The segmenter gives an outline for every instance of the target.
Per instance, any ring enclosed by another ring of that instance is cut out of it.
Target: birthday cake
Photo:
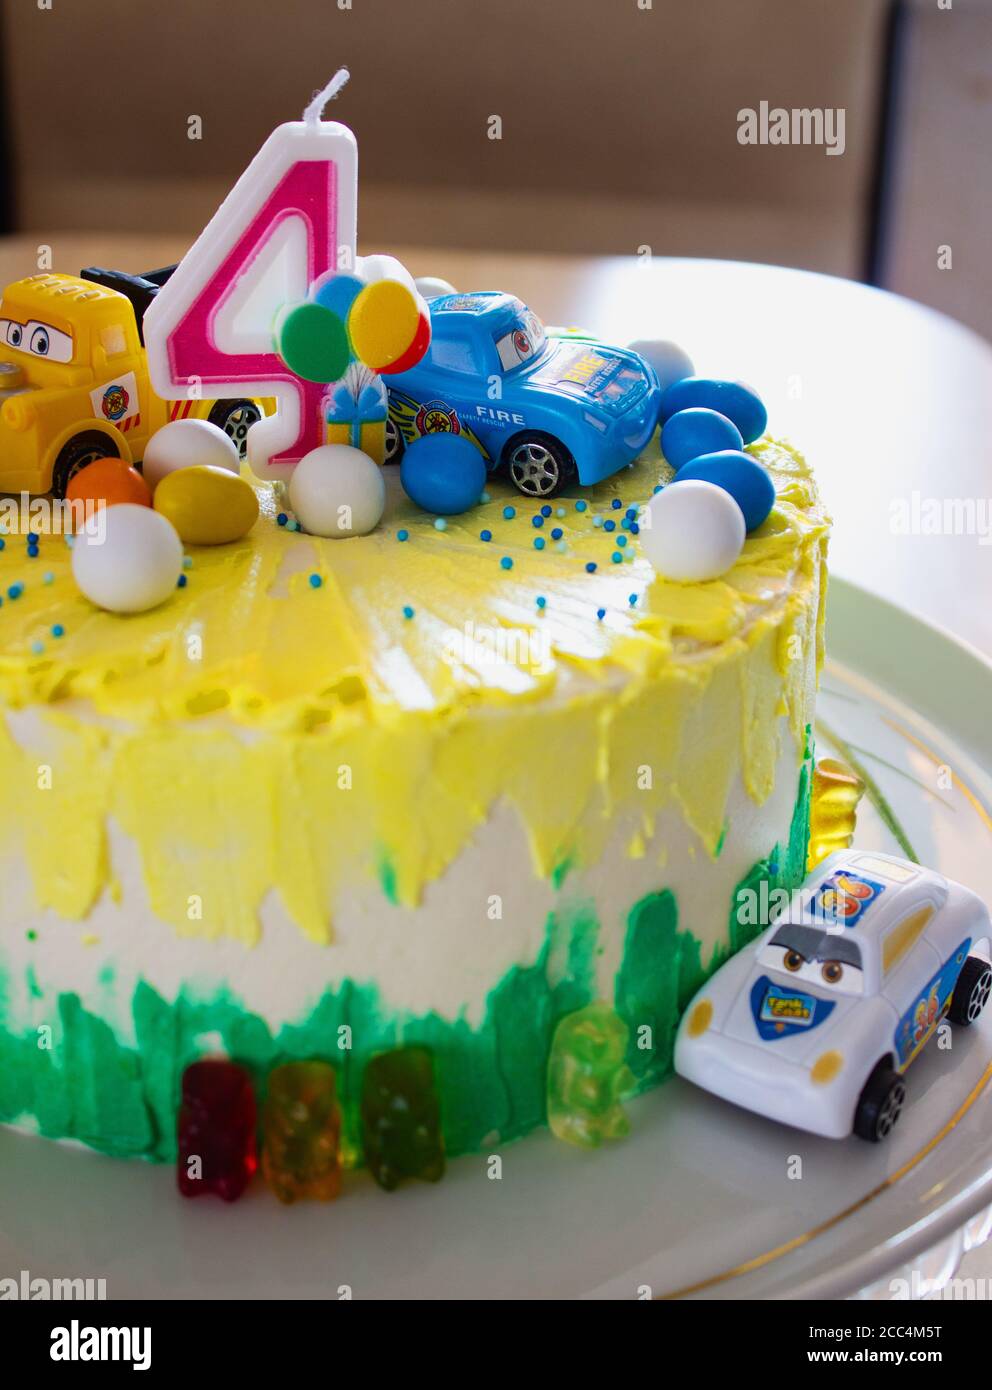
[[[384,1188],[405,1176],[440,1177],[444,1156],[491,1150],[547,1122],[559,1137],[593,1145],[626,1129],[620,1101],[669,1075],[679,1015],[704,978],[762,928],[741,902],[802,881],[807,858],[815,685],[821,657],[827,523],[805,460],[766,434],[764,406],[740,384],[695,379],[683,354],[612,348],[573,330],[550,331],[513,295],[416,284],[390,257],[354,258],[355,138],[319,116],[330,85],[299,121],[276,130],[176,273],[37,275],[7,288],[0,311],[0,489],[53,493],[3,517],[0,541],[0,1121],[119,1155],[178,1161],[180,1190],[238,1196],[254,1170],[258,1103],[264,1174],[280,1197],[335,1195],[338,1167],[366,1164]]]
[[[187,584],[162,606],[125,618],[95,609],[74,585],[65,540],[41,535],[37,559],[11,534],[0,552],[4,774],[0,787],[4,884],[0,941],[0,1119],[119,1154],[172,1158],[181,1074],[197,1057],[225,1055],[245,1064],[262,1090],[269,1069],[292,1058],[326,1058],[336,1066],[345,1132],[357,1153],[357,1091],[366,1059],[400,1043],[423,1043],[434,1055],[445,1144],[450,1155],[503,1143],[545,1122],[548,1055],[558,1020],[592,1001],[606,1001],[631,1030],[627,1061],[642,1089],[668,1074],[678,1013],[704,976],[749,936],[734,914],[740,885],[797,885],[805,870],[812,720],[824,589],[825,520],[808,467],[792,449],[766,440],[752,450],[775,484],[775,508],[722,580],[690,585],[660,579],[629,530],[604,530],[672,475],[655,445],[614,479],[557,497],[537,550],[531,507],[497,478],[486,502],[438,530],[389,477],[385,518],[374,533],[337,542],[279,526],[279,491],[259,484],[260,520],[241,542],[192,549]],[[631,558],[612,563],[619,533]]]

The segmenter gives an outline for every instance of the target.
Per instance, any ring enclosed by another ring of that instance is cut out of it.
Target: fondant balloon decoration
[[[279,356],[292,373],[307,381],[328,385],[323,407],[328,443],[345,443],[360,447],[381,463],[385,455],[385,392],[379,376],[406,371],[423,357],[431,341],[430,315],[426,303],[403,266],[391,256],[373,256],[358,260],[354,273],[331,273],[316,280],[306,301],[287,307],[277,326],[276,345]]]

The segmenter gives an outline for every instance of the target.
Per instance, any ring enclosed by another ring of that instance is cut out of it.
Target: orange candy
[[[86,517],[105,506],[127,503],[152,506],[151,492],[140,474],[118,457],[106,457],[94,461],[73,476],[66,489],[66,499],[71,503],[84,506]]]

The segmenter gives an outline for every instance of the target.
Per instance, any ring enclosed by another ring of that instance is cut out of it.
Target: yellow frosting
[[[769,441],[752,449],[776,482],[776,507],[723,579],[689,586],[661,580],[619,521],[672,474],[657,450],[595,489],[554,501],[540,532],[530,522],[537,509],[497,478],[490,501],[439,529],[401,494],[392,474],[385,520],[375,534],[338,541],[306,536],[275,524],[284,499],[259,484],[260,519],[246,538],[223,547],[192,548],[188,584],[157,610],[127,618],[98,611],[75,590],[64,540],[42,536],[40,557],[27,559],[22,537],[8,535],[0,559],[0,702],[11,711],[31,711],[3,730],[0,842],[28,859],[39,901],[78,919],[114,881],[104,830],[113,819],[138,846],[152,909],[184,933],[256,939],[258,904],[274,888],[299,926],[316,940],[329,940],[334,899],[344,884],[374,872],[398,902],[413,903],[460,853],[500,800],[514,806],[529,836],[536,872],[546,876],[597,858],[618,823],[630,826],[630,854],[644,853],[660,809],[676,802],[711,854],[721,844],[728,791],[738,775],[758,804],[771,792],[779,749],[772,727],[786,714],[799,758],[820,654],[826,524],[809,470],[795,450]],[[612,563],[620,534],[631,558]],[[52,768],[50,789],[39,788],[40,766]],[[595,524],[595,516],[618,523],[611,535]]]

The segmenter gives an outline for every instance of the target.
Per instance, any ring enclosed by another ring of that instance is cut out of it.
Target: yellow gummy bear
[[[810,813],[810,833],[806,871],[811,871],[832,852],[851,847],[856,824],[857,807],[865,788],[864,782],[848,765],[837,759],[825,758],[817,761],[814,769]]]

